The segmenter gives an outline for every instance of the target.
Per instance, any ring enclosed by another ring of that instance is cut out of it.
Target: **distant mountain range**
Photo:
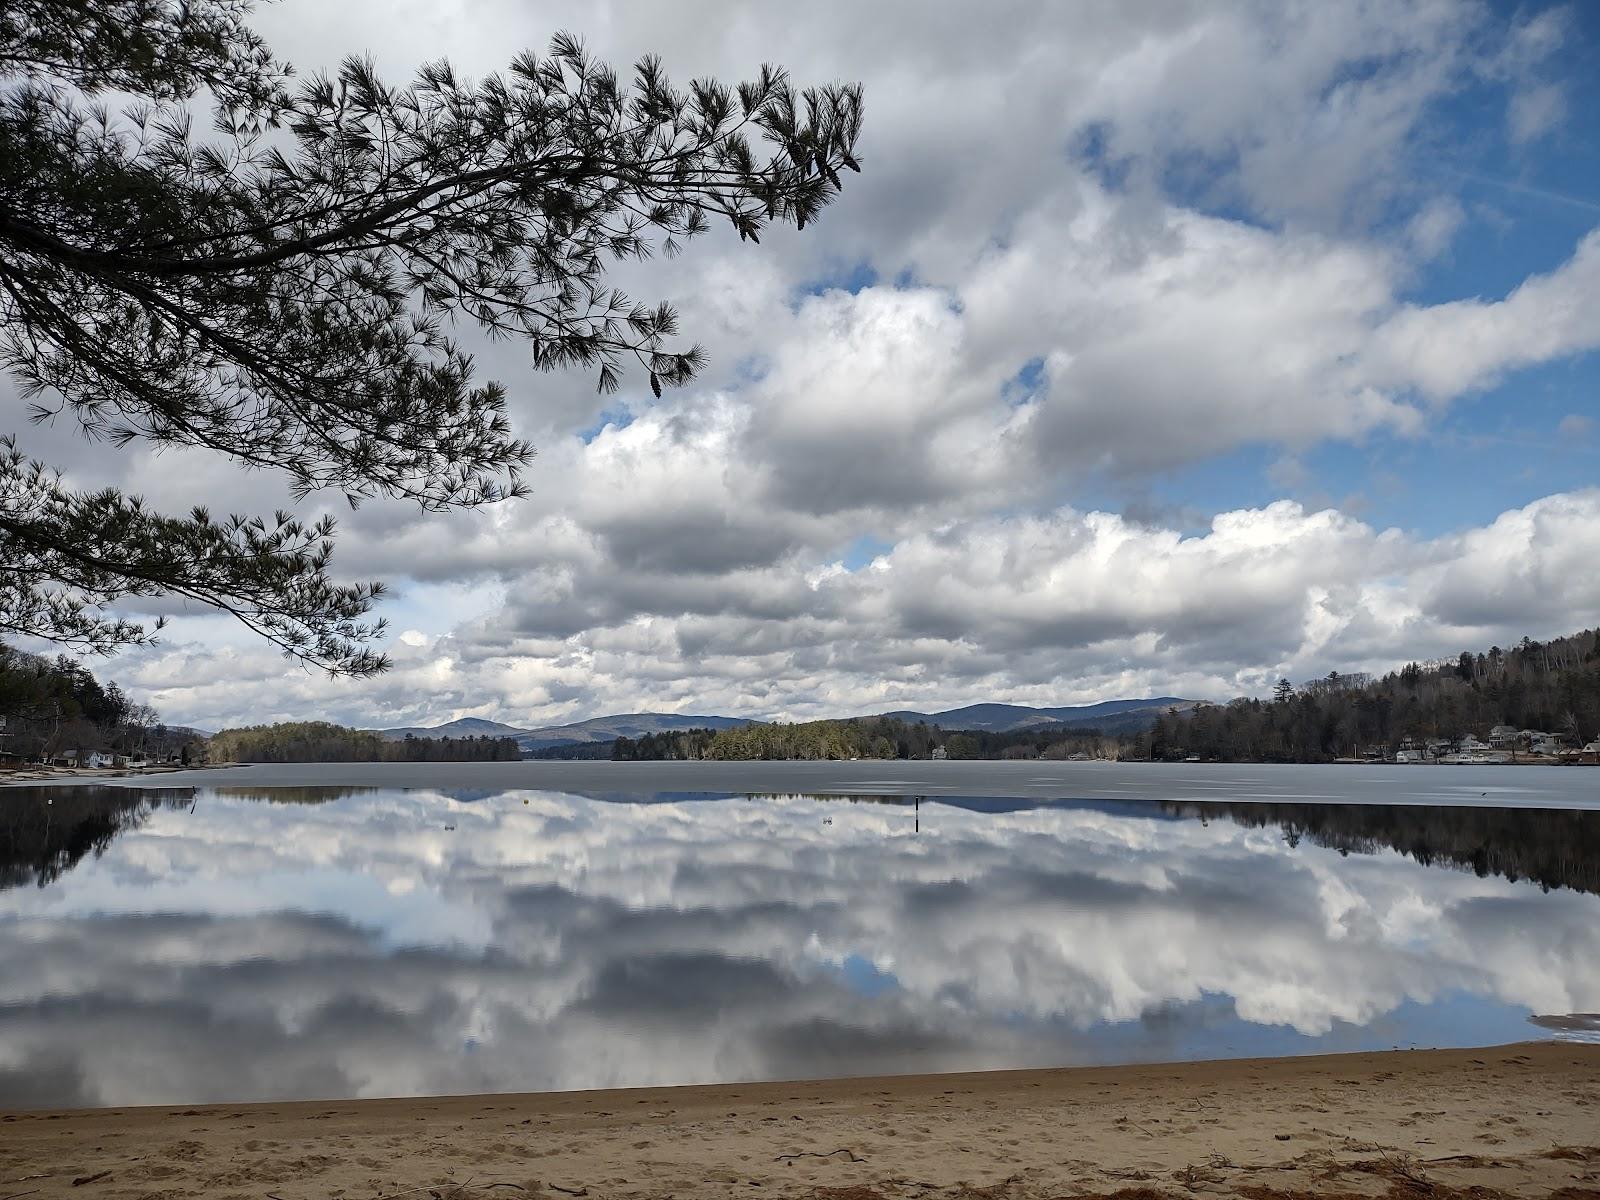
[[[482,718],[469,717],[457,719],[437,726],[412,726],[375,730],[387,740],[399,741],[408,736],[425,737],[447,737],[452,738],[517,736],[528,731],[518,727]]]
[[[1093,705],[1040,708],[994,703],[977,704],[933,713],[902,710],[881,714],[911,722],[921,721],[950,730],[976,730],[1004,732],[1053,727],[1063,730],[1094,728],[1110,734],[1136,733],[1152,725],[1157,716],[1171,708],[1188,709],[1197,702],[1173,696],[1101,702]],[[694,728],[729,729],[754,723],[751,719],[701,714],[675,714],[646,712],[606,716],[558,726],[523,728],[478,717],[461,718],[436,726],[411,726],[376,730],[385,739],[399,741],[410,735],[420,737],[512,737],[524,752],[569,745],[612,741],[619,737],[637,738],[646,734]]]
[[[463,718],[433,727],[400,727],[375,731],[388,740],[402,740],[408,735],[423,737],[514,737],[524,752],[559,746],[612,741],[619,737],[637,738],[645,734],[694,728],[726,729],[751,724],[751,719],[712,715],[652,713],[647,712],[606,716],[563,725],[527,729],[479,718]]]

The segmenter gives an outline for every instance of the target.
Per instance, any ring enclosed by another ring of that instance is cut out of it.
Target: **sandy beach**
[[[1564,1200],[1600,1197],[1600,1045],[1536,1043],[1477,1050],[1417,1051],[1288,1059],[548,1094],[19,1113],[0,1115],[0,1197],[200,1197],[302,1200],[317,1198],[518,1196],[709,1200],[757,1194],[840,1200],[898,1200],[940,1196],[1010,1200],[1049,1196],[1215,1196],[1560,1197]]]

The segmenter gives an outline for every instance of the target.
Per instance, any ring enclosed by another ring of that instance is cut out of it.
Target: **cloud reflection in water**
[[[1538,860],[1541,846],[1492,844],[1496,810],[1295,810],[1293,829],[1269,810],[1142,806],[905,805],[784,796],[622,803],[538,791],[454,797],[436,791],[288,789],[156,794],[90,788],[8,799],[0,832],[0,1008],[0,1105],[19,1107],[553,1089],[1490,1042],[1545,1035],[1529,1015],[1600,1010],[1600,896],[1418,862]],[[1503,826],[1581,853],[1593,848],[1600,815],[1521,813]]]

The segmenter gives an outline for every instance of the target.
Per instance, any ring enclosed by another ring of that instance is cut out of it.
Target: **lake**
[[[884,795],[550,790],[524,787],[267,786],[245,783],[146,790],[104,785],[0,790],[0,1107],[51,1107],[541,1090],[1490,1044],[1533,1038],[1599,1038],[1600,968],[1600,812],[1495,806],[1479,794],[1465,807]],[[1500,769],[1500,787],[1595,773]]]
[[[531,761],[446,763],[321,763],[275,764],[185,771],[163,778],[184,785],[279,786],[344,784],[370,786],[500,790],[527,788],[595,795],[687,791],[969,795],[1046,800],[1200,800],[1457,805],[1482,804],[1544,808],[1600,808],[1600,769],[1592,767],[1245,764],[1189,764],[1043,761],[755,761],[683,762]]]

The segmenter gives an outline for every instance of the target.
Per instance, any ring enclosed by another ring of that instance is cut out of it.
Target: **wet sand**
[[[567,1197],[713,1200],[756,1195],[841,1200],[1010,1200],[1071,1196],[1389,1197],[1393,1200],[1490,1200],[1497,1196],[1600,1200],[1600,1046],[1555,1042],[1472,1050],[1423,1051],[1166,1065],[525,1095],[123,1109],[0,1115],[0,1199],[206,1197],[260,1200],[335,1198]]]

